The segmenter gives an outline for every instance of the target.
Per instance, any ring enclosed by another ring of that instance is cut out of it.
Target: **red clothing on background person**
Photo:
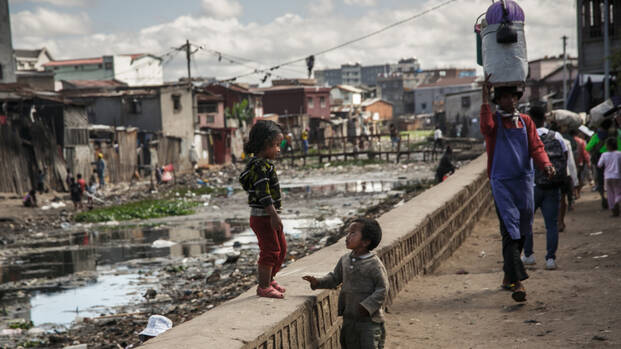
[[[496,120],[489,104],[482,104],[480,115],[480,129],[485,138],[486,148],[488,159],[488,177],[491,176],[492,161],[493,161],[497,130]],[[552,166],[546,153],[543,144],[538,136],[535,124],[529,116],[521,113],[520,115],[526,125],[526,129],[528,138],[528,151],[536,166],[543,170],[547,166]],[[504,129],[514,128],[521,128],[525,126],[518,120],[517,127],[512,122],[512,118],[501,118]]]
[[[586,151],[586,141],[580,137],[579,136],[575,136],[573,137],[577,144],[578,152],[578,156],[576,160],[576,165],[579,166],[586,165],[590,164],[590,156],[589,152]]]
[[[81,178],[77,180],[77,182],[79,185],[82,193],[84,193],[86,188],[86,183],[84,179],[82,178]]]

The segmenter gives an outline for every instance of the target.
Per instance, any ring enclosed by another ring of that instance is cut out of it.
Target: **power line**
[[[389,25],[367,34],[353,39],[332,47],[323,50],[304,57],[291,60],[259,71],[255,70],[255,71],[239,75],[222,81],[224,82],[231,81],[235,81],[236,79],[260,73],[264,73],[273,71],[287,65],[289,65],[300,62],[306,61],[307,58],[314,56],[322,55],[341,48],[366,39],[403,24],[423,16],[458,0],[448,0],[426,10],[404,19],[393,23]]]

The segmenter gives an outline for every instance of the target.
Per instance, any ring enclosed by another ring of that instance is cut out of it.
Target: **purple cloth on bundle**
[[[503,16],[503,11],[501,1],[494,2],[487,10],[485,17],[488,25],[496,24],[502,22]],[[508,19],[511,21],[519,21],[524,22],[525,18],[524,12],[520,6],[515,2],[511,0],[505,0],[505,4],[508,14]]]

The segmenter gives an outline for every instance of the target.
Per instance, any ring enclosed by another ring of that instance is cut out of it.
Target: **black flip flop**
[[[511,295],[515,302],[525,302],[526,300],[526,292],[522,290],[516,290],[518,291],[514,291]]]

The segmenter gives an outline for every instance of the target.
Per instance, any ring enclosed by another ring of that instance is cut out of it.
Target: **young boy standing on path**
[[[281,150],[279,145],[284,138],[280,126],[272,121],[258,121],[251,129],[248,142],[244,146],[244,153],[255,155],[249,161],[245,169],[239,176],[239,180],[243,188],[248,194],[248,203],[251,211],[250,226],[257,237],[260,250],[258,265],[258,280],[257,295],[261,297],[276,298],[284,298],[285,289],[275,281],[274,277],[279,270],[286,256],[286,241],[281,220],[279,216],[279,211],[281,207],[281,195],[279,183],[275,167],[271,161],[276,159]]]
[[[346,247],[353,251],[342,256],[335,267],[334,271],[321,278],[316,278],[312,276],[304,276],[303,279],[309,282],[312,289],[334,289],[342,284],[338,304],[338,315],[343,317],[343,324],[341,329],[340,340],[341,347],[345,349],[377,349],[384,348],[386,334],[384,324],[383,306],[388,294],[388,280],[385,267],[379,258],[371,251],[378,246],[382,236],[381,228],[376,220],[365,218],[357,218],[347,227]]]
[[[621,196],[621,151],[617,150],[617,139],[613,137],[606,138],[606,146],[609,150],[602,154],[598,162],[598,167],[602,169],[603,171],[605,187],[608,199],[608,206],[612,211],[612,216],[617,218],[620,214]]]
[[[526,235],[532,232],[533,213],[534,209],[533,196],[533,171],[530,159],[550,177],[555,171],[546,154],[542,143],[537,135],[535,126],[529,116],[519,113],[516,107],[521,94],[516,87],[496,87],[493,101],[499,108],[493,115],[489,103],[489,93],[491,86],[487,75],[482,90],[482,102],[480,116],[480,129],[485,138],[488,161],[488,172],[500,225],[504,263],[504,272],[503,287],[512,291],[512,298],[516,301],[521,302],[526,300],[526,292],[522,282],[529,277],[520,258]]]

